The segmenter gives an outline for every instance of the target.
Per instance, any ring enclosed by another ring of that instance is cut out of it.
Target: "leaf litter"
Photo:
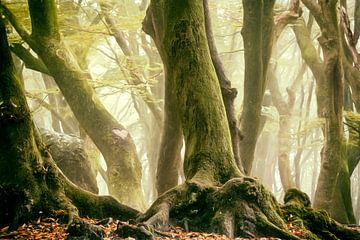
[[[16,230],[12,230],[7,226],[0,229],[0,239],[29,239],[38,240],[42,239],[57,240],[65,240],[69,238],[69,234],[67,231],[67,224],[59,218],[53,217],[40,217],[35,221],[21,225]],[[168,240],[187,240],[191,239],[204,240],[232,240],[228,236],[213,233],[193,232],[189,232],[180,227],[172,227],[166,232],[162,232],[157,230],[154,239],[157,240],[163,239]],[[117,220],[108,219],[100,220],[88,218],[81,218],[87,223],[100,226],[104,230],[105,234],[104,240],[117,240],[126,239],[128,240],[137,239],[132,237],[124,238],[119,237],[115,232],[118,228],[119,225],[126,225],[135,228],[139,228],[139,225],[133,224],[126,222],[121,222]],[[276,240],[280,238],[235,238],[235,240]],[[297,229],[293,226],[288,226],[290,231],[296,235],[301,236],[299,229]]]

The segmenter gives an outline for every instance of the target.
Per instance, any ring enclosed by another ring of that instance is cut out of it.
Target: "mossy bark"
[[[321,30],[321,37],[318,39],[323,51],[324,59],[324,65],[323,69],[324,79],[324,84],[318,87],[321,95],[325,96],[323,108],[319,110],[321,115],[325,120],[325,125],[323,129],[325,142],[322,151],[322,163],[315,196],[314,206],[332,212],[334,211],[332,202],[335,197],[337,183],[339,174],[341,173],[341,169],[347,169],[346,164],[343,133],[343,125],[342,121],[343,115],[342,111],[343,107],[344,92],[342,59],[342,47],[338,23],[337,0],[326,1],[321,0],[318,4],[310,1],[303,1],[313,14],[319,25]]]
[[[191,230],[197,230],[221,232],[231,236],[277,236],[288,239],[299,239],[287,232],[285,223],[282,219],[279,206],[272,195],[259,183],[253,179],[244,177],[238,169],[233,154],[232,143],[218,79],[211,59],[205,31],[203,2],[198,0],[177,1],[152,1],[148,9],[143,25],[144,30],[153,37],[161,56],[165,67],[167,91],[171,92],[178,107],[174,110],[177,114],[183,130],[186,149],[185,153],[184,170],[186,179],[185,183],[166,192],[158,198],[146,213],[139,217],[138,221],[144,221],[148,224],[166,228],[170,223],[183,225]]]
[[[15,73],[8,45],[4,23],[0,20],[0,56],[3,62],[0,66],[0,130],[2,134],[0,141],[0,226],[11,224],[15,226],[36,217],[42,211],[48,214],[54,210],[65,209],[71,219],[78,216],[79,211],[85,215],[101,218],[107,216],[119,217],[125,219],[134,218],[138,212],[117,202],[114,198],[97,196],[77,187],[66,178],[56,166],[51,156],[42,143],[40,136],[33,123],[22,86]]]
[[[318,210],[311,208],[311,203],[309,197],[304,193],[298,190],[294,189],[289,189],[285,195],[284,200],[285,205],[282,208],[285,217],[289,223],[291,223],[295,230],[299,232],[304,239],[318,240],[322,239],[337,240],[352,240],[360,238],[360,233],[359,231],[340,224],[331,218],[326,211]]]
[[[218,53],[213,34],[211,20],[210,12],[208,4],[208,0],[203,0],[204,8],[205,22],[205,26],[208,44],[210,52],[211,59],[213,63],[218,80],[220,85],[222,97],[224,104],[230,132],[231,136],[233,152],[235,159],[239,169],[243,171],[242,163],[240,157],[240,151],[239,147],[242,136],[240,131],[238,127],[237,120],[235,112],[234,101],[237,95],[237,89],[231,87],[231,82],[228,78],[225,71],[224,67]]]
[[[338,118],[337,121],[333,121],[337,118],[330,119],[331,113],[329,113],[330,109],[335,109],[331,106],[337,106],[331,103],[331,101],[338,101],[333,97],[342,99],[342,93],[336,97],[336,91],[332,97],[331,94],[331,80],[332,76],[336,76],[329,73],[326,76],[326,67],[327,61],[323,62],[320,58],[314,46],[308,30],[306,26],[303,18],[300,18],[293,28],[303,58],[311,70],[316,81],[316,92],[318,111],[318,116],[325,119],[327,123],[326,126],[333,124],[340,126],[342,125],[342,120]],[[327,196],[327,203],[323,205],[332,217],[338,221],[344,223],[350,223],[354,222],[354,218],[353,209],[351,203],[351,199],[349,202],[350,192],[350,187],[349,162],[350,156],[345,157],[345,147],[342,141],[330,146],[330,139],[329,128],[327,129],[323,129],[323,133],[327,136],[326,145],[329,145],[326,149],[331,149],[340,154],[336,157],[338,162],[337,168],[334,164],[330,164],[330,168],[338,173],[331,173],[338,176],[335,185],[332,197]],[[354,79],[352,76],[357,70],[351,67],[350,69],[347,62],[342,56],[341,50],[336,56],[333,54],[332,59],[339,58],[340,64],[344,67],[345,77],[355,88],[357,83],[353,81]],[[356,87],[353,95],[352,95],[355,105],[358,105],[357,95]],[[342,138],[342,130],[337,133]],[[338,82],[343,77],[342,75],[338,76]],[[325,184],[330,184],[330,181],[325,180]],[[337,36],[338,45],[341,38]],[[329,164],[325,163],[326,167],[322,170],[328,168]],[[333,135],[332,138],[334,139],[339,137]],[[343,87],[337,88],[341,92]],[[318,191],[323,191],[321,186]],[[328,156],[322,155],[323,159]],[[335,46],[329,45],[333,48],[337,48]],[[317,204],[318,200],[316,200],[315,205],[318,206]],[[325,52],[329,55],[329,50]],[[322,152],[328,154],[325,150]],[[347,148],[352,147],[348,145]]]
[[[105,108],[87,81],[91,78],[89,74],[81,70],[77,62],[62,40],[57,23],[56,6],[55,1],[47,1],[43,2],[28,0],[32,26],[32,33],[30,36],[25,29],[21,27],[14,17],[6,8],[2,6],[4,13],[21,36],[40,57],[55,80],[77,119],[82,126],[102,153],[107,163],[110,172],[108,173],[109,187],[109,191],[116,193],[116,197],[122,202],[139,209],[144,209],[145,205],[141,187],[141,166],[137,155],[135,146],[129,132],[120,124],[116,120]]]

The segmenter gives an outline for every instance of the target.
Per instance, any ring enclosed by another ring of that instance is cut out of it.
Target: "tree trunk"
[[[74,57],[65,45],[61,38],[58,27],[57,21],[55,1],[50,1],[42,2],[29,0],[29,8],[32,21],[32,32],[31,36],[18,23],[9,11],[2,5],[4,12],[12,23],[21,37],[26,41],[42,60],[55,80],[77,119],[81,125],[92,139],[103,155],[111,172],[109,174],[109,192],[118,192],[117,198],[122,202],[139,209],[144,209],[145,205],[141,187],[141,167],[132,138],[126,129],[116,121],[112,115],[107,111],[98,98],[88,82],[91,78],[89,74],[81,70]],[[116,178],[116,183],[112,180]]]
[[[290,125],[291,121],[291,114],[293,110],[295,102],[295,95],[293,91],[288,88],[288,103],[282,97],[279,89],[278,80],[276,77],[276,71],[275,64],[270,64],[269,71],[268,70],[269,83],[268,85],[271,93],[273,102],[277,109],[279,113],[280,117],[279,129],[278,134],[278,163],[280,176],[283,187],[285,192],[291,188],[295,188],[295,183],[290,166],[290,161],[289,156],[291,148],[291,135],[290,133],[291,129]]]
[[[243,138],[240,143],[240,155],[243,165],[245,173],[250,174],[254,157],[254,153],[258,135],[260,123],[261,106],[266,86],[267,70],[272,48],[273,20],[273,7],[275,1],[271,0],[267,1],[257,0],[243,0],[244,16],[242,33],[244,41],[245,57],[245,70],[244,89],[243,110],[240,123],[240,128]]]
[[[185,151],[184,170],[186,179],[185,183],[168,191],[159,197],[147,212],[137,220],[153,225],[167,227],[170,219],[175,224],[187,226],[191,230],[214,231],[223,233],[231,237],[238,236],[250,237],[261,236],[274,236],[286,239],[300,239],[287,231],[278,203],[268,191],[254,179],[245,177],[240,172],[235,162],[232,149],[231,138],[218,80],[211,60],[204,24],[204,12],[202,0],[186,0],[181,2],[171,1],[152,1],[148,9],[143,25],[144,30],[154,39],[164,63],[168,91],[172,92],[177,105],[176,111],[179,117],[183,130],[186,150]]]
[[[166,191],[178,185],[179,175],[178,173],[181,161],[181,157],[180,152],[183,145],[183,138],[181,125],[180,118],[178,114],[174,109],[176,109],[176,102],[172,93],[169,86],[169,81],[167,80],[167,76],[165,73],[165,90],[164,121],[160,147],[159,151],[159,155],[156,176],[156,186],[158,194],[159,195],[163,194]]]
[[[27,104],[23,88],[16,76],[8,46],[4,21],[0,20],[0,57],[3,62],[0,66],[0,130],[2,134],[0,141],[0,214],[0,226],[9,225],[15,226],[38,216],[40,211],[50,215],[55,210],[63,209],[68,212],[70,220],[81,214],[99,218],[110,216],[123,218],[124,220],[135,217],[138,212],[120,204],[114,199],[110,197],[100,197],[80,189],[70,182],[59,170],[43,144],[37,131],[32,121],[29,108]]]
[[[346,61],[341,56],[342,52],[339,49],[342,45],[333,46],[332,50],[326,49],[321,41],[324,57],[330,55],[332,57],[326,57],[324,64],[320,59],[314,47],[308,31],[303,20],[301,18],[298,23],[294,25],[293,29],[303,57],[311,70],[316,80],[316,92],[318,108],[318,116],[324,118],[326,122],[323,131],[325,138],[325,145],[323,151],[321,168],[322,173],[319,177],[322,183],[318,182],[314,205],[320,208],[324,207],[334,219],[344,223],[354,222],[353,206],[349,204],[350,188],[350,177],[348,173],[348,165],[344,153],[343,139],[342,120],[342,112],[336,113],[342,108],[343,100],[343,93],[342,74],[341,70],[343,65],[346,70],[344,76],[350,76],[355,72],[351,69],[347,69]],[[326,27],[338,29],[337,24],[333,23],[328,19],[321,19],[320,23],[323,29],[325,25],[321,22],[328,21]],[[328,166],[334,177],[338,176],[338,179],[333,179],[329,181],[324,173],[328,171]],[[327,32],[334,34],[335,40],[340,45],[340,36],[333,30]],[[332,63],[335,71],[341,71],[335,74],[328,71]],[[357,92],[355,88],[353,98],[357,106]],[[359,85],[351,78],[347,78],[354,86]],[[328,185],[332,190],[325,190],[324,185]],[[332,81],[340,81],[339,86],[335,85]],[[328,192],[323,192],[324,195],[320,196],[323,190]],[[330,164],[327,159],[332,159]],[[334,191],[331,196],[329,191]],[[318,15],[315,17],[319,21]],[[337,80],[332,77],[337,76]],[[340,92],[334,91],[336,88]],[[318,198],[328,198],[321,200]],[[327,16],[329,19],[329,12]]]
[[[325,104],[322,114],[325,119],[324,134],[325,141],[322,153],[322,161],[320,174],[315,195],[314,207],[321,208],[327,210],[335,217],[333,201],[335,197],[337,182],[339,174],[346,168],[346,162],[344,154],[344,145],[342,116],[343,100],[344,96],[343,91],[343,71],[341,61],[341,48],[337,14],[338,14],[336,6],[338,1],[334,0],[329,1],[321,0],[317,6],[317,11],[311,8],[312,12],[320,27],[322,35],[319,39],[319,42],[323,51],[324,59],[324,68],[325,84],[321,90],[326,97]],[[308,6],[307,1],[303,2]]]
[[[97,186],[96,175],[94,169],[92,167],[90,159],[84,148],[84,141],[77,137],[46,130],[42,130],[41,135],[46,147],[57,165],[62,171],[67,178],[75,184],[80,187],[97,195],[99,190]]]
[[[205,24],[207,39],[211,57],[216,73],[220,85],[222,97],[224,104],[229,127],[231,136],[234,157],[237,164],[240,170],[243,171],[243,167],[240,158],[240,151],[239,146],[241,138],[241,134],[239,128],[238,130],[236,115],[235,117],[234,101],[237,95],[237,90],[231,87],[231,82],[226,75],[224,67],[219,57],[218,52],[216,47],[211,24],[211,20],[208,3],[208,0],[203,0],[204,6]]]

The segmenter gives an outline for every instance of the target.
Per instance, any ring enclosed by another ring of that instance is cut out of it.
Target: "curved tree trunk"
[[[82,126],[102,153],[107,163],[108,167],[111,171],[108,175],[109,185],[109,191],[118,193],[117,198],[122,202],[139,209],[144,209],[145,205],[141,187],[141,167],[132,138],[126,129],[116,121],[112,115],[107,111],[98,98],[88,82],[91,78],[89,74],[81,70],[77,62],[62,40],[59,31],[57,21],[55,1],[50,1],[42,2],[29,0],[29,8],[32,21],[32,32],[31,37],[27,32],[4,6],[1,7],[19,34],[40,57],[55,80],[77,119]],[[112,178],[116,178],[116,182],[112,181]]]
[[[23,89],[15,74],[6,36],[6,32],[3,20],[0,20],[0,57],[3,62],[0,66],[0,97],[1,101],[0,108],[0,130],[2,134],[0,142],[0,226],[11,224],[15,226],[38,216],[40,211],[50,215],[55,210],[63,209],[68,212],[70,220],[81,214],[99,218],[112,216],[126,220],[135,217],[139,212],[120,204],[111,197],[103,197],[92,194],[77,187],[66,178],[56,166],[51,156],[43,145],[39,134],[36,130],[32,120]]]
[[[283,99],[279,89],[278,79],[276,77],[276,69],[275,64],[270,64],[269,71],[268,70],[269,81],[268,85],[270,90],[273,102],[278,111],[280,116],[280,120],[278,134],[278,163],[280,176],[283,187],[285,192],[291,188],[295,188],[295,183],[290,166],[290,161],[289,156],[291,148],[291,132],[290,134],[291,126],[291,114],[293,110],[295,102],[295,93],[291,90],[287,88],[288,98],[288,102]]]
[[[337,182],[342,171],[346,169],[346,160],[344,154],[344,150],[343,125],[342,120],[343,116],[342,112],[344,95],[343,75],[343,71],[341,59],[341,54],[342,48],[337,15],[337,0],[326,1],[324,0],[319,1],[319,4],[305,0],[304,3],[311,11],[318,23],[322,34],[319,40],[324,56],[324,83],[323,88],[317,90],[322,92],[326,97],[324,108],[322,113],[325,120],[324,133],[325,143],[322,152],[322,161],[320,173],[315,196],[314,206],[320,208],[327,210],[331,213],[334,212],[333,198],[335,199]]]
[[[318,109],[318,116],[327,119],[327,125],[331,124],[327,113],[331,104],[327,102],[331,97],[329,94],[330,88],[329,75],[325,75],[325,63],[322,62],[312,42],[308,29],[306,28],[304,20],[301,18],[293,27],[294,32],[303,57],[303,58],[311,70],[316,81],[316,93]],[[348,202],[350,195],[350,176],[348,172],[348,165],[345,160],[345,156],[343,156],[338,159],[340,165],[338,178],[336,181],[336,187],[334,187],[334,194],[332,198],[327,197],[328,202],[325,204],[327,210],[334,219],[344,223],[354,222],[354,217],[352,205]],[[354,69],[348,69],[346,60],[341,62],[346,70],[345,75],[348,81],[352,81],[351,74],[358,70]],[[357,90],[354,91],[353,100],[357,106]],[[334,124],[342,125],[342,120],[338,119],[338,123],[332,122]],[[330,184],[330,181],[326,180],[323,184]],[[323,191],[321,186],[319,186],[317,191]],[[342,149],[338,149],[339,153],[345,151]],[[315,200],[315,205],[317,205],[318,200]],[[327,129],[323,129],[324,134]],[[321,158],[325,158],[324,154]],[[327,142],[329,145],[329,138]],[[330,138],[329,134],[326,135]],[[354,83],[352,86],[356,86]]]

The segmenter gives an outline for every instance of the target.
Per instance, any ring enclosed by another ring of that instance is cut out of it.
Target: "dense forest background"
[[[266,1],[214,0],[203,1],[201,21],[186,27],[184,17],[177,17],[184,8],[192,9],[186,16],[196,16],[199,3],[174,4],[144,0],[60,0],[44,3],[40,1],[2,0],[0,8],[15,69],[25,93],[31,116],[44,144],[63,173],[78,186],[98,195],[112,195],[123,204],[143,212],[163,193],[191,179],[201,180],[197,173],[208,169],[197,166],[208,162],[190,162],[186,156],[192,156],[195,148],[218,147],[226,150],[228,145],[216,134],[224,129],[231,138],[231,154],[238,169],[233,173],[214,173],[215,182],[223,184],[230,178],[247,175],[258,179],[282,204],[286,191],[296,188],[306,193],[315,207],[327,210],[332,218],[343,224],[360,224],[360,116],[357,111],[360,106],[359,97],[360,69],[357,46],[360,33],[360,0],[327,1],[289,0]],[[181,70],[182,64],[196,65],[195,55],[203,50],[202,45],[189,50],[191,43],[176,41],[195,29],[202,28],[197,25],[202,26],[207,37],[206,45],[218,80],[216,89],[201,84],[214,76],[204,74],[204,68]],[[227,119],[228,126],[213,125],[206,134],[201,132],[209,120],[202,117]],[[0,117],[8,116],[3,105],[7,89],[2,85],[4,93],[0,94]],[[174,78],[189,78],[200,86],[177,82]],[[0,168],[6,169],[8,158],[3,152]],[[222,101],[211,92],[221,90]],[[161,40],[162,36],[175,39],[173,43]],[[196,105],[205,106],[204,115],[192,113],[204,111]],[[212,104],[216,99],[223,105]],[[148,219],[149,212],[141,218]],[[221,167],[225,162],[213,165]],[[183,47],[184,53],[176,52]],[[168,26],[174,26],[172,32]]]

